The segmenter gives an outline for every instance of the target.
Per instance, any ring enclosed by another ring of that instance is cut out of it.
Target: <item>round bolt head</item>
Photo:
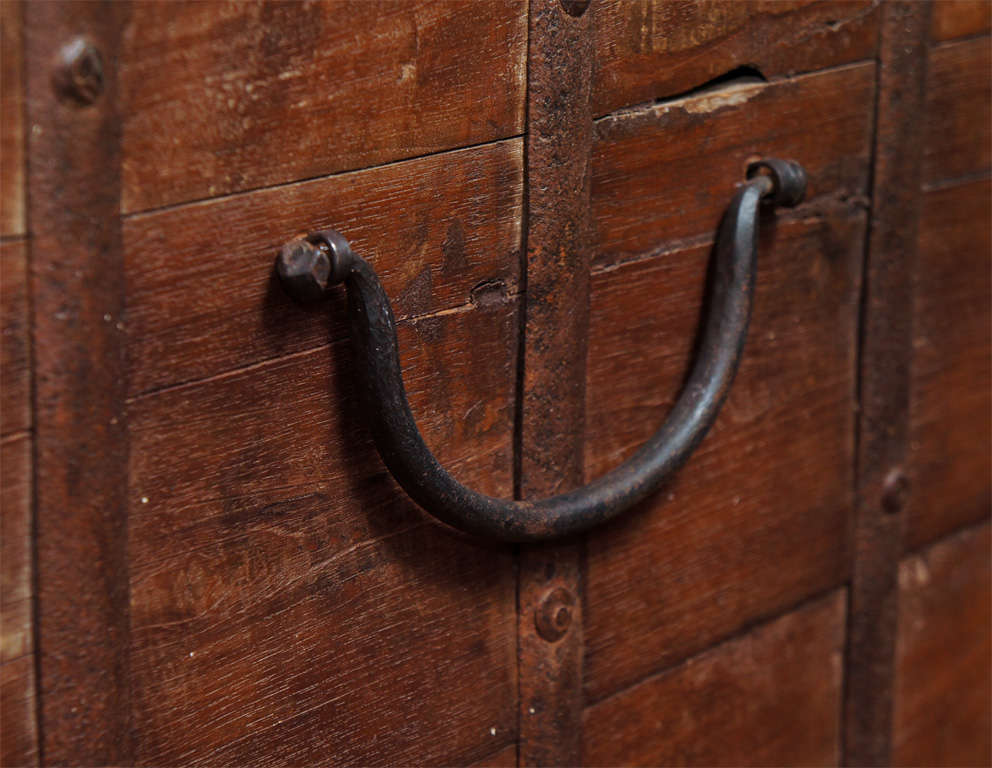
[[[102,55],[94,45],[83,37],[73,39],[58,52],[57,64],[53,74],[53,84],[56,94],[61,101],[79,106],[87,106],[93,104],[102,92],[104,87],[104,71]]]
[[[559,587],[548,594],[535,611],[535,626],[539,635],[548,642],[554,642],[562,638],[566,633],[572,621],[573,608],[575,604],[575,598],[567,589]]]
[[[327,287],[331,266],[327,250],[306,240],[298,240],[287,244],[280,249],[276,264],[277,273],[287,293],[298,302],[307,303],[319,300],[323,297]]]

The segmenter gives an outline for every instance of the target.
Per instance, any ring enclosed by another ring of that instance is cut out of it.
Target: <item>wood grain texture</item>
[[[738,67],[747,66],[758,69],[768,78],[821,69],[875,57],[878,29],[878,3],[872,0],[812,2],[808,0],[741,2],[721,0],[680,0],[671,3],[652,0],[597,0],[590,7],[596,32],[596,68],[593,89],[593,110],[596,115],[685,92]]]
[[[856,325],[865,221],[860,213],[840,210],[805,221],[764,221],[753,316],[740,371],[713,429],[685,467],[648,502],[588,540],[586,584],[586,686],[589,699],[598,700],[727,636],[746,624],[841,583],[848,571],[848,527],[851,502]],[[675,400],[689,366],[704,294],[709,247],[698,245],[594,275],[590,340],[586,468],[588,478],[595,478],[630,454],[656,429]]]
[[[35,710],[35,668],[32,613],[33,584],[31,530],[31,438],[28,433],[9,437],[0,442],[0,632],[0,758],[3,766],[37,765],[38,759],[37,714]]]
[[[992,556],[988,523],[955,535],[918,554],[905,558],[900,569],[900,606],[893,744],[893,764],[920,766],[987,766],[992,764],[992,600]]]
[[[28,227],[31,234],[29,259],[34,390],[34,472],[42,481],[35,486],[39,721],[42,761],[54,765],[122,765],[130,762],[126,516],[127,434],[123,410],[125,391],[124,338],[117,326],[124,309],[124,284],[119,215],[120,157],[116,67],[104,66],[102,90],[87,108],[60,99],[52,83],[52,63],[61,46],[82,36],[111,64],[119,59],[119,35],[129,5],[108,1],[99,3],[51,2],[24,4],[28,140]]]
[[[843,763],[855,766],[890,764],[893,663],[897,620],[898,574],[906,496],[906,460],[909,429],[914,275],[917,260],[924,125],[918,117],[925,104],[925,87],[931,5],[917,0],[890,2],[883,5],[874,142],[870,226],[864,274],[858,357],[858,394],[853,547],[845,666]]]
[[[469,539],[436,523],[404,495],[379,461],[358,408],[347,344],[342,341],[245,370],[133,400],[129,416],[132,427],[129,546],[131,555],[133,659],[138,762],[149,765],[176,764],[455,764],[482,758],[516,737],[516,590],[511,549]],[[411,405],[429,446],[460,480],[489,494],[512,495],[512,435],[516,356],[517,305],[512,301],[400,323],[400,347]]]
[[[524,0],[501,0],[483,3],[404,1],[373,3],[359,1],[327,3],[236,3],[136,4],[125,33],[121,74],[124,140],[123,211],[131,212],[388,162],[523,133],[527,4]]]
[[[929,192],[924,196],[920,229],[920,245],[916,284],[910,458],[912,493],[907,514],[905,544],[908,549],[916,549],[960,526],[989,516],[992,496],[992,395],[987,384],[992,378],[992,288],[989,283],[989,271],[992,264],[992,183],[988,179]]]
[[[5,237],[26,233],[24,158],[24,113],[22,22],[21,2],[2,2],[0,6],[0,236]]]
[[[969,176],[992,168],[992,79],[988,76],[992,68],[992,37],[981,38],[934,47],[930,52],[924,164],[924,183],[929,185]]]
[[[496,299],[517,289],[520,259],[523,161],[520,139],[469,150],[442,154],[379,168],[127,218],[124,227],[128,290],[127,328],[130,387],[133,394],[206,377],[225,371],[313,348],[328,341],[328,324],[335,339],[346,336],[346,322],[331,320],[330,304],[302,310],[286,296],[274,274],[273,263],[279,247],[302,233],[327,228],[337,228],[376,269],[400,319]]]
[[[807,201],[830,197],[858,198],[866,194],[870,159],[874,65],[858,65],[775,83],[735,85],[706,95],[628,112],[598,121],[592,171],[592,210],[596,232],[596,261],[600,265],[639,257],[671,246],[671,241],[712,235],[729,200],[733,185],[743,179],[747,161],[765,155],[797,159],[804,165],[810,178]],[[816,115],[816,131],[809,130],[810,115]]]
[[[31,428],[31,402],[30,337],[28,299],[27,256],[27,241],[19,239],[0,243],[0,436]]]
[[[931,34],[934,40],[940,41],[986,33],[992,29],[992,4],[986,0],[938,0],[934,5]]]
[[[583,762],[588,765],[707,766],[837,765],[845,610],[844,592],[836,592],[690,659],[586,710]]]
[[[496,752],[472,764],[472,768],[517,768],[517,753],[518,749],[516,744],[511,744]]]

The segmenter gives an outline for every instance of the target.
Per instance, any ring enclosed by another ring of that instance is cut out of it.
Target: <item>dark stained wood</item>
[[[523,368],[519,393],[517,490],[520,498],[531,499],[552,496],[582,485],[585,394],[585,372],[591,254],[589,231],[589,160],[593,129],[590,101],[593,43],[591,14],[569,15],[558,0],[531,0],[528,59],[526,263],[524,267]],[[518,602],[520,765],[573,765],[578,762],[581,742],[583,626],[579,543],[570,541],[520,548]],[[569,625],[561,638],[542,638],[535,621],[544,604],[556,591],[571,602]]]
[[[596,32],[596,70],[593,91],[593,114],[600,115],[624,107],[686,92],[741,66],[757,67],[767,78],[835,66],[874,57],[877,43],[879,13],[876,3],[869,0],[813,2],[809,0],[750,2],[719,2],[635,0],[595,0],[590,7]]]
[[[704,766],[837,765],[845,609],[844,592],[836,592],[727,642],[593,706],[586,711],[583,762],[588,765],[696,765]]]
[[[760,241],[760,265],[749,337],[736,381],[713,429],[685,467],[647,503],[588,539],[586,583],[586,690],[594,702],[731,634],[749,622],[774,613],[840,583],[848,573],[848,527],[853,459],[853,405],[856,327],[865,217],[840,208],[803,221],[767,222]],[[676,398],[689,365],[703,296],[710,247],[704,245],[603,271],[594,276],[590,338],[586,467],[588,479],[597,477],[631,453],[657,428]]]
[[[139,763],[148,764],[456,764],[483,758],[516,737],[516,590],[511,549],[470,539],[434,522],[405,496],[380,462],[357,404],[347,344],[342,341],[245,370],[138,398],[129,404],[132,433],[129,544],[131,567],[134,697]],[[512,300],[401,323],[400,348],[413,410],[430,446],[459,479],[487,493],[511,496],[517,307]]]
[[[22,10],[20,2],[2,2],[0,6],[0,117],[0,195],[0,238],[26,233],[25,210],[23,100]]]
[[[854,519],[854,542],[847,640],[843,759],[848,766],[889,765],[890,755],[893,661],[897,615],[897,574],[908,479],[905,465],[909,419],[914,274],[920,213],[923,121],[917,119],[925,104],[925,80],[931,7],[927,2],[888,2],[883,9],[880,53],[870,228],[865,270],[859,356],[858,419]]]
[[[893,763],[897,765],[940,766],[987,766],[992,764],[992,580],[989,524],[954,535],[921,553],[905,558],[900,569],[900,605],[893,745]]]
[[[398,317],[415,316],[495,298],[517,290],[520,259],[523,159],[520,139],[434,157],[128,218],[124,225],[128,288],[129,383],[133,394],[200,378],[326,344],[330,325],[333,338],[344,338],[347,324],[328,305],[302,310],[286,296],[274,275],[273,264],[278,248],[301,233],[335,227],[377,268]]]
[[[967,177],[992,168],[992,80],[989,75],[992,70],[992,37],[981,38],[938,46],[930,52],[926,115],[924,183],[932,185],[951,179]]]
[[[402,1],[375,4],[361,1],[328,3],[136,4],[125,37],[121,78],[124,142],[123,211],[130,212],[387,162],[521,134],[523,129],[527,6],[525,0],[503,0],[482,3]]]
[[[0,436],[29,428],[31,424],[31,402],[30,339],[27,285],[27,244],[25,240],[15,240],[0,243]]]
[[[41,760],[54,765],[120,765],[129,763],[129,681],[127,648],[128,604],[126,542],[127,435],[123,414],[125,388],[122,335],[117,327],[124,308],[124,284],[119,222],[120,159],[115,62],[127,4],[48,2],[24,4],[28,141],[31,323],[34,372],[35,467],[35,511]],[[82,35],[99,49],[104,62],[103,91],[91,107],[57,100],[52,68],[61,46]]]
[[[31,439],[28,433],[5,438],[0,444],[0,578],[0,690],[0,762],[5,766],[37,765],[37,717],[35,707],[35,685],[32,625],[31,498]]]
[[[932,36],[934,40],[943,41],[955,38],[975,35],[989,32],[992,27],[992,4],[986,0],[940,0],[934,3],[932,25]]]
[[[472,768],[516,768],[517,764],[517,744],[511,744],[495,753],[488,756],[472,764]]]
[[[906,547],[915,550],[964,524],[989,517],[992,498],[992,395],[987,384],[992,378],[992,289],[989,282],[992,247],[992,184],[988,179],[929,192],[924,196],[920,229],[919,263],[916,276],[910,458],[912,490],[907,520]]]
[[[747,161],[767,154],[801,161],[810,177],[807,200],[831,197],[856,199],[866,194],[870,159],[874,65],[859,65],[771,84],[736,85],[710,94],[633,111],[598,121],[592,173],[592,204],[596,233],[596,261],[600,264],[640,257],[671,245],[672,240],[702,236],[711,237],[729,200],[734,184],[743,179]],[[809,130],[814,115],[816,130]]]

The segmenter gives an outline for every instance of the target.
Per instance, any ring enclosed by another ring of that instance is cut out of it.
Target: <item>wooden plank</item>
[[[845,594],[838,591],[708,651],[591,707],[586,711],[583,762],[588,765],[696,765],[704,766],[837,765],[844,637]]]
[[[495,753],[490,755],[483,759],[472,764],[473,768],[516,768],[517,764],[517,744],[511,744]]]
[[[736,381],[714,427],[689,462],[666,487],[635,511],[588,539],[586,582],[586,690],[594,702],[739,630],[744,625],[838,584],[847,576],[853,456],[852,404],[855,380],[855,343],[865,219],[861,213],[838,209],[807,220],[767,222],[759,244],[761,259],[749,338]],[[594,479],[635,450],[660,424],[679,392],[690,362],[706,280],[709,246],[702,245],[600,272],[593,277],[587,412],[587,477]]]
[[[590,7],[596,32],[596,67],[593,94],[594,114],[601,115],[623,107],[684,93],[741,66],[756,68],[768,78],[831,67],[875,57],[879,16],[877,3],[868,0],[813,2],[806,0],[750,2],[719,2],[635,0],[595,0]]]
[[[590,102],[593,43],[592,14],[570,14],[559,0],[531,0],[529,16],[527,143],[527,216],[522,380],[519,393],[517,490],[520,499],[550,497],[582,485],[585,394],[585,373],[591,251],[588,231],[590,182],[589,160],[593,129]],[[583,635],[580,547],[574,540],[520,548],[518,606],[520,765],[574,765],[578,762],[581,737]],[[566,605],[571,619],[560,637],[541,636],[536,617]]]
[[[992,291],[988,280],[992,253],[992,183],[987,179],[929,192],[924,196],[920,229],[920,248],[916,282],[910,457],[912,493],[907,513],[906,547],[914,550],[962,525],[989,517],[992,498],[992,395],[987,384],[992,378]]]
[[[25,240],[14,240],[0,243],[0,436],[31,428],[31,398],[30,341],[27,268],[27,244]]]
[[[992,610],[992,556],[988,523],[960,533],[904,560],[900,568],[900,605],[893,745],[893,764],[911,766],[986,766],[992,764]]]
[[[300,309],[284,294],[272,267],[278,248],[301,233],[324,228],[338,228],[360,253],[373,261],[399,317],[422,315],[517,291],[519,275],[523,172],[522,141],[512,140],[480,148],[437,155],[424,159],[128,218],[124,225],[128,289],[129,378],[132,395],[316,347],[327,342],[329,322],[334,339],[346,335],[345,321],[333,322],[330,307]]]
[[[893,663],[897,614],[897,574],[908,480],[905,464],[909,426],[914,276],[920,212],[923,126],[918,117],[925,104],[926,63],[931,7],[917,1],[886,3],[882,16],[871,213],[860,333],[853,555],[845,676],[843,760],[846,765],[889,765],[890,753]]]
[[[124,143],[123,211],[131,212],[331,173],[518,135],[523,129],[526,32],[526,1],[506,0],[482,3],[405,1],[372,4],[360,0],[330,3],[240,3],[134,4],[123,47],[122,91]]]
[[[127,637],[128,615],[126,540],[127,436],[123,411],[125,389],[123,336],[116,326],[124,309],[124,286],[119,219],[120,161],[115,62],[126,3],[24,3],[28,139],[31,322],[34,369],[35,474],[35,511],[41,760],[51,764],[120,765],[130,763]],[[68,70],[54,69],[76,39],[85,39],[103,61],[101,86],[87,91],[95,101],[83,107],[69,84],[94,82],[77,74],[98,71],[91,58]]]
[[[673,241],[701,236],[711,237],[729,200],[732,185],[741,180],[748,160],[765,155],[799,159],[807,170],[810,180],[807,200],[835,197],[856,199],[866,195],[870,160],[874,65],[860,65],[771,84],[738,85],[706,95],[632,111],[598,121],[592,173],[592,208],[596,231],[596,261],[601,264],[636,258],[671,246]],[[809,131],[810,116],[816,115],[816,131]]]
[[[2,2],[0,6],[0,157],[0,236],[5,237],[26,233],[25,208],[24,147],[23,115],[24,109],[22,28],[21,2]]]
[[[946,41],[956,38],[988,33],[992,28],[992,4],[986,0],[940,0],[934,4],[932,24],[932,38],[937,41]]]
[[[930,50],[929,75],[925,138],[924,183],[932,186],[948,180],[971,176],[992,169],[992,81],[989,76],[992,66],[992,38],[983,37],[972,40],[939,46]]]
[[[471,539],[433,521],[400,491],[376,454],[357,403],[347,343],[343,341],[202,382],[138,398],[129,406],[132,431],[129,544],[131,558],[134,700],[138,763],[150,765],[175,764],[441,764],[469,763],[516,739],[516,588],[511,549]],[[401,323],[400,345],[411,403],[428,444],[459,479],[489,494],[512,494],[512,444],[516,358],[517,306],[508,301]]]
[[[2,682],[0,693],[0,761],[5,766],[36,765],[38,761],[38,740],[35,704],[35,668],[32,613],[33,579],[31,551],[31,439],[29,433],[4,439],[0,445],[0,577],[0,678]]]

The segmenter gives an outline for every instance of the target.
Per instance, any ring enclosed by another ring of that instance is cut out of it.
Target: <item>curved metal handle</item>
[[[350,331],[364,406],[378,452],[396,480],[421,507],[445,523],[477,535],[518,542],[544,540],[579,533],[613,517],[647,496],[686,461],[712,425],[733,381],[743,349],[752,308],[760,202],[763,197],[776,205],[791,207],[801,202],[806,187],[805,171],[796,163],[769,158],[750,165],[747,180],[736,192],[722,222],[716,244],[715,275],[711,303],[698,356],[685,387],[663,425],[633,456],[598,480],[573,491],[538,501],[504,500],[483,495],[457,482],[438,462],[424,442],[410,410],[401,375],[394,318],[389,301],[373,267],[351,251],[347,241],[335,231],[321,231],[281,249],[276,269],[290,294],[303,301],[320,297],[328,285],[346,283]]]

